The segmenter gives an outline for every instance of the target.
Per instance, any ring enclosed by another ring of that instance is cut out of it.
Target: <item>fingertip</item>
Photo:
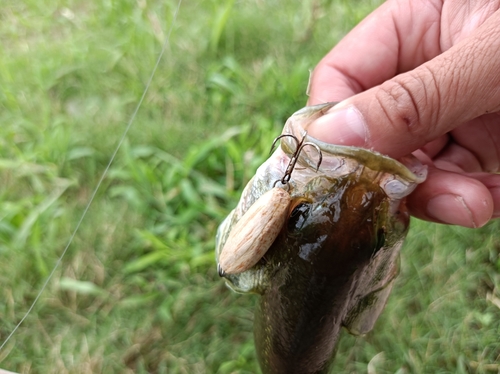
[[[479,227],[485,224],[491,216],[490,214],[484,217],[481,213],[482,209],[475,213],[469,205],[474,206],[471,202],[466,200],[463,196],[448,193],[433,197],[426,205],[426,215],[437,222],[439,222],[473,228]],[[484,206],[484,201],[482,202]]]
[[[486,173],[482,172],[480,173],[468,173],[467,175],[475,179],[484,185],[488,189],[493,201],[493,214],[492,218],[500,218],[500,175],[495,173]]]
[[[366,123],[361,113],[354,106],[341,106],[337,105],[325,115],[319,118],[309,125],[308,130],[309,135],[319,140],[329,143],[343,145],[362,147],[366,146],[368,139],[368,131]]]
[[[494,213],[494,201],[492,195],[487,187],[479,181],[464,175],[437,169],[432,169],[427,180],[416,189],[408,198],[408,207],[412,215],[421,219],[434,222],[461,226],[475,228],[483,226],[490,221]]]
[[[500,218],[500,187],[497,187],[492,189],[491,188],[490,192],[492,196],[494,203],[493,218]]]

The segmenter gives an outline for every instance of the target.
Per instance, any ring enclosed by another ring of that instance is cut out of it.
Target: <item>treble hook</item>
[[[319,159],[316,166],[316,171],[318,171],[322,161],[322,154],[321,150],[317,144],[310,142],[304,142],[307,134],[306,132],[300,142],[295,135],[287,134],[283,134],[274,139],[271,149],[270,153],[272,153],[276,144],[279,139],[286,137],[291,137],[295,141],[296,145],[296,150],[291,156],[290,162],[287,166],[285,173],[281,180],[277,180],[274,184],[274,187],[280,181],[284,186],[290,181],[291,175],[293,171],[298,160],[300,154],[303,148],[307,146],[311,146],[315,147],[319,155]]]
[[[221,277],[225,277],[226,275],[225,271],[224,271],[219,263],[217,263],[217,267],[218,275]]]

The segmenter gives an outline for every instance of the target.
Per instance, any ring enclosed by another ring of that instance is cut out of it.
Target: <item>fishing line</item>
[[[124,131],[111,157],[98,182],[92,193],[90,198],[64,249],[31,305],[22,318],[5,340],[0,346],[0,352],[31,312],[52,278],[73,241],[100,187],[110,168],[130,129],[143,102],[152,82],[161,60],[168,45],[173,28],[176,21],[182,0],[179,0],[173,16],[172,22],[155,64],[147,82],[141,97],[137,104],[133,113],[130,118]]]

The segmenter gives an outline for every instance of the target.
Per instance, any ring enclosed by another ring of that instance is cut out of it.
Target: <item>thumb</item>
[[[308,134],[329,143],[358,146],[372,149],[396,158],[406,155],[444,134],[461,124],[483,114],[500,111],[500,26],[500,12],[498,11],[468,37],[442,54],[411,71],[399,75],[377,86],[343,101],[310,125]]]

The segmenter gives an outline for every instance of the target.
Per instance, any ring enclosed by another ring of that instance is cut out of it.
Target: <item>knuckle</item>
[[[383,83],[380,87],[375,96],[377,103],[384,113],[389,125],[399,134],[405,134],[410,137],[416,137],[420,139],[428,139],[434,125],[439,117],[439,91],[437,88],[433,73],[424,67],[426,71],[422,74],[414,72],[405,73],[389,81]]]

